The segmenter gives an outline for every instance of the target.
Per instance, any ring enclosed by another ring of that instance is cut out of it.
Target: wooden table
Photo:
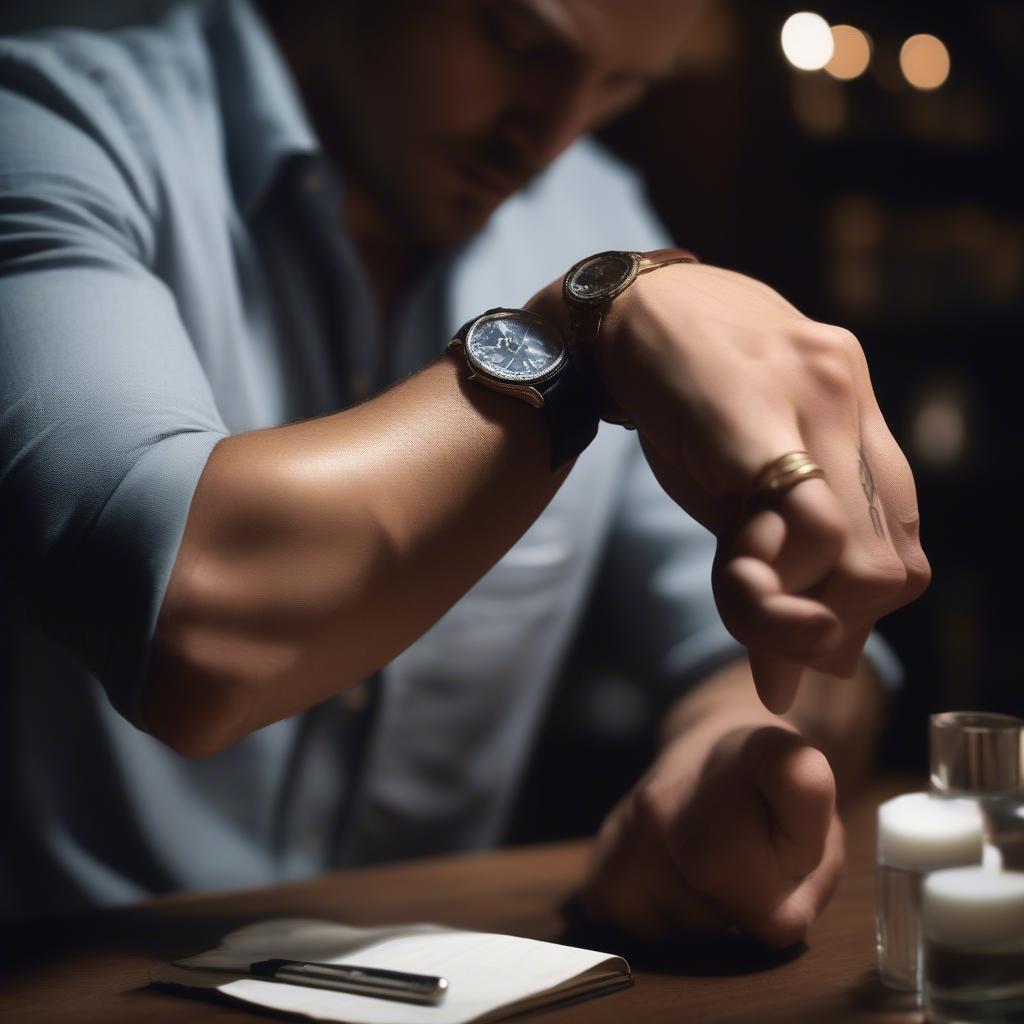
[[[224,1003],[186,998],[147,987],[148,972],[154,963],[211,948],[227,930],[275,915],[330,917],[359,925],[422,920],[551,940],[570,940],[626,955],[634,966],[636,984],[628,990],[527,1018],[539,1022],[778,1022],[782,1024],[861,1022],[917,1024],[921,1015],[879,984],[874,968],[874,807],[896,789],[892,784],[874,788],[846,814],[849,868],[839,892],[815,928],[806,950],[774,959],[740,941],[722,949],[706,944],[655,949],[627,948],[620,939],[583,932],[564,908],[585,863],[587,844],[576,842],[414,862],[333,874],[294,884],[234,894],[175,896],[120,910],[93,913],[2,934],[3,980],[0,989],[0,1020],[29,1024],[61,1021],[160,1024],[164,1022],[248,1022],[271,1017]]]

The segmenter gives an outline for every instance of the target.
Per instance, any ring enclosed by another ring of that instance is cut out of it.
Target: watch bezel
[[[544,317],[530,311],[515,309],[498,309],[489,311],[474,319],[466,328],[462,343],[467,361],[474,372],[486,377],[509,384],[528,387],[541,383],[558,374],[568,361],[568,352],[565,340],[557,326]],[[484,363],[477,358],[472,347],[472,336],[485,323],[496,319],[515,320],[538,326],[552,333],[560,345],[560,352],[551,366],[541,372],[531,375],[503,371],[499,368]]]
[[[608,250],[585,257],[572,266],[563,279],[563,296],[568,304],[579,307],[592,307],[605,305],[627,289],[637,277],[641,269],[640,253],[618,250]],[[631,265],[624,275],[614,286],[594,295],[588,296],[580,296],[572,290],[572,283],[577,274],[590,264],[611,258],[618,260],[627,259]]]

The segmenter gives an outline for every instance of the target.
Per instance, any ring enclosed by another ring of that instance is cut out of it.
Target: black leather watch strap
[[[544,398],[543,411],[547,421],[552,443],[552,469],[556,470],[566,462],[578,456],[593,440],[596,435],[600,419],[599,394],[594,382],[589,379],[570,360],[557,375],[549,381],[533,385]]]
[[[559,358],[557,368],[550,378],[530,381],[502,378],[490,372],[487,365],[476,363],[467,348],[471,332],[482,320],[500,314],[509,318],[530,318],[536,326],[544,326],[557,333],[560,343],[565,346],[558,328],[536,313],[514,309],[494,308],[466,322],[456,333],[449,343],[449,349],[458,348],[463,352],[470,371],[470,379],[479,381],[482,385],[540,408],[545,417],[552,448],[552,470],[556,470],[566,462],[578,456],[596,436],[600,418],[600,390],[595,379],[577,366],[564,350]]]

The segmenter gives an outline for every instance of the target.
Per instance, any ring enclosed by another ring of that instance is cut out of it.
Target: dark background
[[[914,468],[934,581],[924,599],[887,619],[881,629],[903,659],[907,676],[880,754],[885,767],[924,770],[926,713],[956,707],[1024,713],[1024,687],[1017,649],[1021,626],[1018,481],[1022,435],[1017,352],[1024,324],[1024,130],[1024,2],[985,0],[945,4],[931,0],[819,2],[814,9],[832,24],[854,24],[873,39],[872,65],[854,82],[791,68],[780,49],[780,26],[800,6],[769,0],[715,0],[680,58],[680,74],[602,134],[607,145],[644,171],[655,207],[678,240],[703,258],[765,279],[814,319],[843,324],[857,333],[868,355],[882,410]],[[657,707],[643,690],[612,674],[570,672],[555,699],[510,836],[520,841],[592,831],[612,798],[625,789],[651,758]],[[57,22],[106,25],[159,12],[167,0],[0,2],[0,32]],[[902,40],[921,31],[941,37],[951,53],[951,74],[943,86],[927,93],[911,88],[898,69]]]
[[[792,68],[781,51],[779,30],[797,3],[716,1],[683,56],[680,74],[602,134],[607,145],[644,171],[654,205],[677,239],[708,261],[741,270],[770,283],[812,318],[852,328],[866,351],[883,414],[914,469],[922,515],[922,537],[935,577],[924,599],[886,619],[880,628],[902,658],[907,676],[879,754],[884,768],[924,772],[926,764],[926,716],[931,711],[969,708],[1024,713],[1024,674],[1020,666],[1022,560],[1019,535],[1022,428],[1018,349],[1024,339],[1024,3],[990,0],[945,5],[921,0],[820,2],[812,8],[831,24],[853,24],[871,36],[874,51],[867,73],[850,82]],[[590,831],[599,821],[610,793],[622,792],[650,760],[657,709],[621,678],[571,672],[554,704],[512,835],[522,839]],[[922,31],[940,37],[950,51],[950,78],[935,91],[921,92],[907,84],[898,66],[904,39]]]

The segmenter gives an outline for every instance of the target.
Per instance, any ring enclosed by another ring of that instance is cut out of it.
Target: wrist
[[[489,390],[537,409],[547,425],[551,446],[551,468],[554,473],[574,460],[597,435],[599,412],[591,383],[569,359],[565,338],[558,326],[536,309],[514,309],[501,307],[488,310],[464,323],[449,342],[448,351],[458,351],[466,361],[469,379]]]
[[[590,375],[601,392],[602,419],[633,428],[631,412],[646,402],[650,388],[637,389],[629,385],[630,377],[643,384],[643,366],[637,380],[638,362],[629,339],[636,337],[635,333],[623,329],[631,326],[634,318],[631,313],[640,281],[653,272],[677,264],[698,262],[691,252],[680,249],[661,249],[645,253],[613,250],[587,257],[570,268],[562,283],[562,296],[570,318],[569,348],[577,365]]]
[[[643,402],[636,397],[645,393],[650,397],[652,389],[643,387],[642,379],[651,366],[650,357],[637,342],[649,332],[637,329],[645,319],[643,308],[643,285],[632,288],[618,297],[610,304],[603,318],[600,332],[589,347],[588,355],[601,390],[605,407],[615,411],[615,421],[625,420],[634,426],[639,415],[642,419]]]

